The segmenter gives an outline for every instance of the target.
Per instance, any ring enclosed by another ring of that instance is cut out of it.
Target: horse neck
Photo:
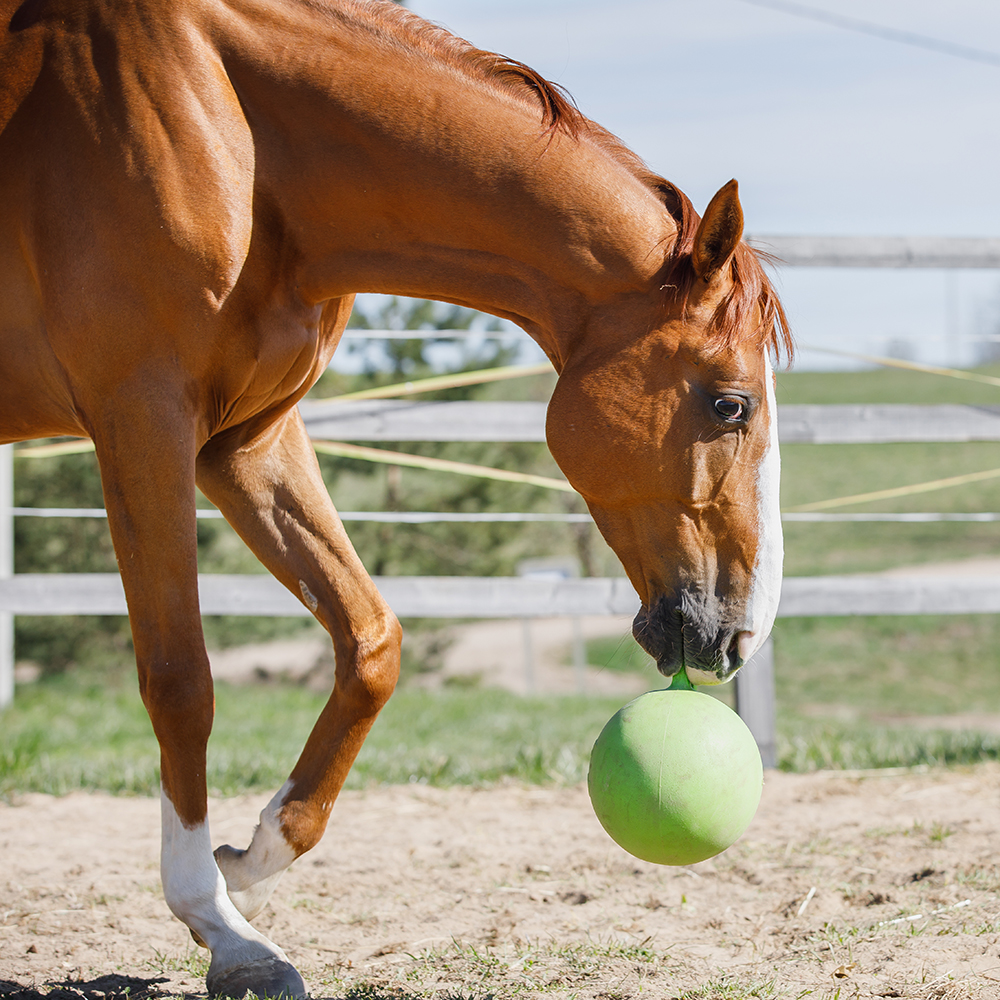
[[[281,66],[229,57],[225,60],[255,136],[258,192],[276,205],[301,258],[296,278],[300,295],[315,302],[354,292],[378,292],[444,300],[508,317],[530,333],[560,368],[595,310],[628,293],[649,291],[677,228],[654,192],[586,131],[578,140],[560,131],[544,133],[539,105],[406,44],[388,44],[347,17],[327,26],[325,36],[312,25],[309,48],[287,45]]]

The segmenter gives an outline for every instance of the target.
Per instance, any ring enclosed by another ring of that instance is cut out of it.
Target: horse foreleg
[[[194,471],[195,453],[191,428],[162,414],[148,414],[148,400],[137,398],[100,422],[94,434],[111,529],[129,608],[141,694],[161,749],[162,827],[161,877],[167,905],[212,952],[207,984],[209,995],[243,997],[248,989],[260,996],[304,996],[304,984],[281,950],[248,924],[228,897],[225,881],[213,857],[207,814],[206,749],[214,711],[213,685],[201,630],[197,585]]]
[[[324,832],[334,802],[376,716],[392,692],[398,677],[401,634],[398,621],[380,596],[353,549],[322,480],[316,458],[297,411],[292,411],[279,423],[252,440],[213,440],[203,449],[198,462],[198,484],[206,495],[217,505],[266,567],[309,608],[332,636],[336,661],[335,687],[287,782],[263,811],[249,847],[240,851],[225,844],[215,852],[226,879],[231,899],[248,920],[262,910],[282,873],[294,859],[316,844]]]

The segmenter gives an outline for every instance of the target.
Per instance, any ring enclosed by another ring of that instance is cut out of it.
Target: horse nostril
[[[745,664],[760,646],[758,633],[751,631],[741,631],[735,638],[734,643],[739,662]]]

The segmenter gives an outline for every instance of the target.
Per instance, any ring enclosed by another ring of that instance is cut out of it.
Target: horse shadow
[[[163,978],[151,979],[112,974],[99,977],[90,981],[49,981],[38,988],[25,986],[11,981],[0,979],[0,1000],[150,1000],[160,995],[157,985],[168,981]]]
[[[150,979],[117,975],[106,975],[90,981],[47,982],[40,988],[28,987],[0,978],[0,1000],[153,1000],[178,994],[171,990],[159,990],[158,985],[169,980],[162,978]],[[396,987],[365,984],[333,996],[320,991],[321,1000],[401,1000],[411,995]],[[457,991],[440,995],[438,1000],[494,1000],[492,992],[479,995]],[[184,993],[185,1000],[199,1000],[206,997],[206,993]]]

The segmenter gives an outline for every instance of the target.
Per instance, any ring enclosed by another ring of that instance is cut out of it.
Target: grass
[[[678,1000],[749,1000],[753,998],[770,998],[775,996],[775,987],[774,980],[748,980],[740,976],[723,975],[717,978],[713,978],[703,985],[680,994]]]
[[[860,371],[814,372],[778,372],[777,377],[777,402],[784,404],[918,403],[925,404],[955,403],[1000,405],[1000,388],[988,384],[899,369],[880,368]],[[1000,378],[1000,364],[991,364],[972,369],[981,374]]]
[[[378,976],[344,970],[320,982],[320,989],[348,1000],[408,1000],[439,998],[446,1000],[510,1000],[527,996],[598,997],[607,1000],[627,1000],[642,996],[669,997],[673,1000],[749,1000],[775,997],[774,981],[726,974],[711,978],[705,985],[678,992],[674,975],[682,966],[665,951],[646,946],[614,941],[565,945],[545,941],[523,942],[496,949],[452,941],[449,945],[411,955],[394,969]]]
[[[505,780],[544,785],[577,783],[585,777],[591,748],[604,723],[621,705],[622,699],[571,697],[522,698],[497,689],[444,689],[433,692],[403,685],[383,711],[348,778],[347,788],[415,782],[437,785],[487,785]],[[21,688],[15,706],[6,712],[0,746],[0,797],[27,791],[63,794],[75,789],[102,789],[118,794],[154,795],[158,790],[158,753],[148,720],[134,687],[110,681],[97,685],[74,673]],[[795,771],[953,765],[1000,759],[1000,735],[886,724],[878,713],[891,714],[900,703],[891,684],[846,685],[841,703],[801,702],[794,698],[819,696],[808,685],[814,670],[783,669],[779,660],[779,767]],[[221,684],[217,687],[217,716],[209,751],[208,786],[221,795],[281,787],[325,699],[299,686],[279,684],[233,687]],[[944,710],[948,699],[935,693],[938,674],[933,671],[901,688],[914,694],[905,707]],[[836,695],[836,675],[831,672],[825,683]],[[961,681],[974,689],[975,673]],[[960,683],[951,694],[960,705]],[[731,697],[731,685],[716,692]]]
[[[826,710],[831,715],[876,719],[974,712],[1000,714],[1000,672],[996,668],[995,650],[1000,646],[1000,617],[985,615],[924,616],[818,617],[778,619],[774,630],[777,700],[786,713],[808,717]],[[592,640],[588,646],[588,661],[614,671],[653,673],[652,660],[630,637]]]
[[[908,523],[785,523],[785,575],[794,576],[877,571],[892,567],[967,558],[1000,551],[1000,522],[972,523],[950,522]],[[782,447],[782,508],[996,468],[1000,463],[1000,456],[994,443],[958,444],[919,443],[886,445],[796,445]],[[1000,511],[1000,478],[959,487],[878,502],[850,505],[842,509],[851,513],[929,511],[952,513]]]
[[[1000,673],[996,667],[995,651],[1000,643],[1000,616],[957,615],[953,616],[891,616],[779,619],[774,632],[778,700],[792,710],[811,712],[824,705],[851,709],[851,714],[870,717],[940,715],[964,712],[1000,713]]]
[[[620,705],[620,699],[523,699],[499,690],[444,690],[433,693],[405,687],[397,692],[375,725],[347,782],[354,789],[374,783],[486,784],[508,778],[538,784],[577,783],[584,775],[591,745],[607,719]],[[28,790],[60,794],[79,788],[100,788],[119,794],[156,794],[158,790],[158,753],[148,720],[134,687],[108,682],[99,686],[72,674],[20,688],[14,707],[5,713],[0,749],[0,796]],[[217,715],[209,750],[208,786],[222,795],[281,787],[326,699],[295,685],[234,686],[217,685]]]

